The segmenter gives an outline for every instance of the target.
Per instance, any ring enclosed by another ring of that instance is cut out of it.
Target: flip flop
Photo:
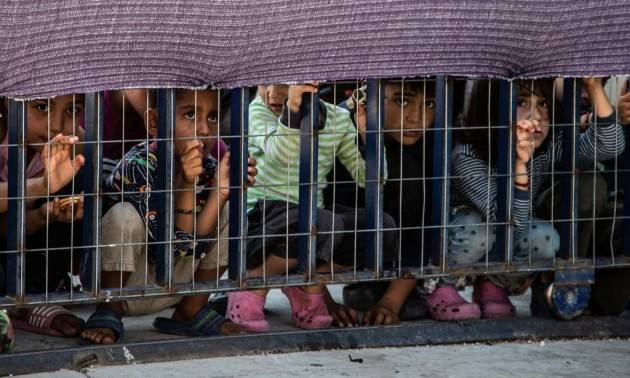
[[[83,331],[91,329],[104,328],[112,330],[115,334],[115,344],[121,341],[124,335],[124,326],[121,320],[121,315],[112,310],[102,309],[93,313],[83,327]],[[86,345],[97,344],[89,339],[81,338],[79,343],[82,345]]]
[[[43,306],[39,306],[29,310],[29,311],[25,320],[14,318],[12,320],[14,328],[24,331],[58,337],[66,337],[64,334],[52,328],[52,322],[59,316],[68,315],[81,320],[79,327],[80,330],[83,325],[83,320],[78,317],[63,307],[59,306],[51,306],[47,307]]]
[[[159,317],[153,322],[153,326],[160,332],[173,335],[193,337],[206,336],[213,336],[220,335],[220,328],[227,320],[213,309],[209,304],[200,309],[197,313],[190,321],[186,322],[174,320],[169,318]]]

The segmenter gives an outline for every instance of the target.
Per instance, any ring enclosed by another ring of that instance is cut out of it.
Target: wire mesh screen
[[[627,104],[628,82],[623,78],[496,80],[438,76],[434,77],[263,86],[233,89],[134,89],[70,95],[31,101],[0,100],[2,143],[0,154],[2,234],[0,307],[47,303],[66,303],[136,299],[170,299],[192,294],[377,280],[419,279],[450,282],[471,275],[485,275],[516,292],[530,285],[533,272],[587,267],[606,268],[630,265],[629,206],[623,192],[630,186],[624,124],[630,123]]]

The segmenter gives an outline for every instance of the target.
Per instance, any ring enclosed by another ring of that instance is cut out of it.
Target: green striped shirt
[[[252,210],[258,200],[280,200],[298,204],[299,193],[299,173],[300,129],[285,127],[278,118],[264,103],[258,96],[249,106],[249,136],[248,143],[250,155],[257,159],[258,176],[256,178],[256,185],[248,190],[247,199],[248,212]],[[365,185],[366,165],[356,143],[358,134],[347,110],[322,101],[326,109],[326,123],[319,133],[318,166],[318,207],[323,207],[323,191],[327,185],[327,176],[333,168],[337,157],[361,187]]]

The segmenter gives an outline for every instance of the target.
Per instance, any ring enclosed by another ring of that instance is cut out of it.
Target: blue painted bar
[[[560,191],[557,195],[568,195],[567,201],[561,201],[560,218],[561,220],[558,226],[560,237],[560,250],[558,256],[565,259],[574,256],[574,252],[577,251],[577,239],[576,237],[577,225],[573,218],[578,215],[574,212],[576,208],[577,194],[572,190],[573,186],[577,192],[578,184],[578,177],[573,173],[577,171],[576,162],[574,158],[578,153],[578,142],[580,122],[581,87],[581,80],[564,78],[562,124],[562,145],[563,155],[560,164],[560,168],[564,173],[559,174],[560,184]]]
[[[318,154],[319,102],[319,95],[308,93],[303,95],[300,111],[303,116],[300,125],[300,149],[299,178],[298,231],[299,235],[298,244],[298,271],[305,273],[310,281],[314,277],[317,258],[317,198],[318,164]]]
[[[488,261],[501,261],[503,256],[503,261],[511,261],[512,243],[512,228],[509,221],[511,217],[511,204],[514,192],[513,165],[515,154],[512,127],[516,122],[517,90],[516,85],[501,79],[498,84],[499,106],[498,123],[500,127],[497,131],[497,145],[490,148],[497,148],[497,160],[496,164],[498,177],[496,179],[498,191],[497,196],[497,223],[502,223],[496,226],[496,240]],[[497,90],[495,85],[492,90]]]
[[[23,273],[24,239],[24,222],[25,204],[23,198],[25,180],[24,176],[25,140],[27,125],[26,102],[10,100],[8,111],[8,134],[10,147],[8,153],[8,198],[7,247],[7,251],[17,251],[6,255],[6,291],[8,296],[15,297],[20,304],[24,295]]]
[[[447,77],[439,74],[436,78],[436,87],[435,94],[436,102],[434,128],[432,132],[432,160],[430,176],[431,180],[428,197],[430,201],[428,226],[439,226],[439,228],[430,228],[427,233],[428,239],[427,243],[433,264],[439,264],[446,269],[447,260],[441,257],[446,254],[448,245],[448,236],[450,183],[448,178],[450,174],[450,158],[452,139],[451,135],[452,121],[452,83],[448,82]]]
[[[368,230],[380,230],[362,234],[358,237],[367,237],[365,256],[365,268],[374,271],[374,278],[379,278],[383,270],[383,231],[379,231],[383,229],[383,195],[385,180],[383,180],[385,161],[385,154],[383,136],[383,128],[385,123],[384,108],[384,88],[381,80],[368,80],[367,87],[367,117],[365,143],[366,182],[365,187],[365,225]]]
[[[247,236],[247,193],[243,186],[247,181],[247,175],[248,143],[247,139],[248,131],[248,116],[249,104],[246,89],[231,89],[230,142],[230,174],[229,229],[229,243],[228,276],[231,280],[243,282],[246,277],[246,242],[244,238]]]
[[[155,193],[157,200],[156,205],[157,214],[162,215],[157,217],[157,234],[155,238],[156,244],[153,248],[156,267],[156,282],[158,286],[170,287],[172,276],[173,250],[170,242],[173,232],[172,193],[173,173],[172,168],[174,156],[173,155],[176,106],[176,91],[172,89],[159,89],[157,95],[158,129],[157,150],[157,174]]]
[[[85,290],[96,292],[99,286],[100,273],[98,248],[94,247],[100,243],[96,236],[100,234],[99,230],[101,215],[101,199],[99,192],[102,168],[102,149],[100,143],[103,132],[103,95],[99,92],[85,94],[85,142],[84,153],[86,160],[85,164],[82,168],[83,176],[83,188],[85,200],[84,209],[82,244],[86,246],[83,250],[81,276],[82,285]]]

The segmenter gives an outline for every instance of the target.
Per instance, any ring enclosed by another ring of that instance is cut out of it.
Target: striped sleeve
[[[480,211],[488,222],[496,222],[497,200],[497,184],[496,179],[489,171],[487,163],[477,155],[471,145],[465,144],[457,144],[453,151],[452,160],[452,169],[455,187],[468,204]],[[516,189],[514,193],[512,212],[512,216],[514,231],[514,238],[518,239],[525,229],[530,217],[531,207],[530,192]]]
[[[273,166],[286,168],[289,163],[295,156],[299,156],[300,134],[300,130],[291,128],[285,126],[274,116],[270,116],[270,112],[258,97],[250,104],[249,113],[249,122],[250,128],[249,147],[255,149],[262,156],[263,154],[268,165]]]
[[[622,126],[614,113],[611,116],[603,118],[596,117],[594,122],[592,119],[588,128],[585,132],[581,133],[579,140],[579,149],[578,162],[582,165],[590,163],[594,161],[604,161],[613,159],[625,150],[625,140]]]

